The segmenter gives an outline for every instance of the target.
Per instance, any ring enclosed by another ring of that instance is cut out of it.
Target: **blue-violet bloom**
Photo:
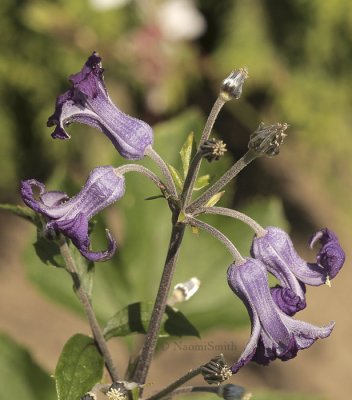
[[[251,337],[245,349],[238,360],[231,368],[232,372],[236,373],[239,369],[250,361],[253,361],[266,366],[269,362],[278,358],[284,361],[294,358],[299,350],[310,347],[318,338],[325,338],[330,335],[334,326],[334,321],[325,327],[320,327],[301,321],[293,319],[280,309],[273,299],[268,283],[266,266],[261,261],[248,258],[245,263],[235,266],[233,263],[228,270],[228,282],[230,287],[241,299],[244,303],[249,313],[252,324]]]
[[[99,252],[94,252],[90,250],[90,241],[88,231],[88,224],[90,219],[100,211],[119,199],[123,196],[125,189],[124,177],[116,174],[113,166],[102,166],[94,169],[90,174],[84,186],[76,196],[69,198],[66,193],[57,191],[46,191],[45,185],[34,179],[26,180],[21,182],[21,193],[23,200],[27,206],[46,217],[47,221],[46,227],[47,231],[53,230],[61,233],[71,239],[74,244],[79,250],[83,256],[92,261],[103,261],[112,257],[116,249],[116,243],[108,231],[107,232],[109,243],[107,250]],[[33,187],[39,188],[39,199],[34,198]]]
[[[125,158],[134,160],[143,158],[144,154],[146,148],[153,143],[153,134],[152,129],[147,123],[126,114],[119,110],[111,100],[106,89],[103,78],[103,69],[101,63],[101,58],[94,52],[88,59],[81,71],[69,77],[73,87],[61,95],[57,98],[55,111],[53,115],[49,117],[47,126],[57,126],[52,134],[52,138],[66,139],[70,138],[64,127],[73,122],[83,123],[98,129],[102,131],[111,141],[120,154]]]
[[[310,241],[311,248],[319,239],[321,246],[316,258],[316,263],[309,263],[304,260],[298,255],[288,234],[280,228],[274,227],[269,227],[265,228],[267,233],[263,236],[254,238],[252,244],[251,251],[251,255],[265,264],[269,272],[276,276],[283,286],[288,287],[303,299],[304,296],[301,282],[310,285],[317,286],[325,283],[329,283],[329,280],[334,278],[342,267],[345,260],[345,254],[339,243],[337,236],[332,232],[326,228],[322,229],[314,234]]]

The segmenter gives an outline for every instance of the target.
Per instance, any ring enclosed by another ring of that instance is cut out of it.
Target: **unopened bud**
[[[237,70],[232,71],[228,77],[224,79],[222,83],[220,92],[220,96],[224,101],[228,101],[232,99],[239,99],[241,95],[244,81],[248,78],[248,71],[246,67],[244,67]]]
[[[110,387],[106,393],[106,396],[111,400],[127,400],[128,398],[128,391],[124,384],[121,382],[114,382]]]
[[[200,147],[203,157],[209,161],[210,162],[219,160],[221,156],[223,156],[226,151],[227,151],[226,146],[226,144],[221,140],[213,139],[209,139],[211,140],[206,140]]]
[[[289,125],[286,123],[278,123],[269,126],[265,126],[262,122],[254,133],[250,135],[250,140],[248,146],[249,148],[257,153],[270,156],[270,157],[275,156],[279,153],[280,147],[284,139],[287,135],[285,132]]]
[[[219,388],[218,392],[218,396],[223,398],[225,400],[248,400],[252,397],[250,393],[245,394],[245,389],[242,387],[237,385],[231,384],[227,384],[225,385],[221,385]]]
[[[230,378],[232,375],[231,369],[228,366],[222,354],[212,359],[206,364],[202,366],[201,371],[203,377],[207,383],[211,384],[216,383],[214,384],[219,384]]]

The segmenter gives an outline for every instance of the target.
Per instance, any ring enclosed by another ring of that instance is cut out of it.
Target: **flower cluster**
[[[287,233],[277,227],[267,227],[263,236],[254,237],[251,252],[252,258],[248,258],[240,265],[231,265],[228,270],[228,282],[230,287],[243,301],[249,313],[252,324],[251,337],[244,351],[237,362],[232,367],[232,372],[236,373],[241,367],[251,361],[264,365],[277,358],[285,361],[295,357],[298,351],[309,347],[319,338],[325,338],[330,335],[334,326],[333,322],[326,326],[320,327],[301,321],[293,319],[292,316],[306,307],[305,290],[305,284],[314,285],[320,285],[335,277],[343,265],[346,257],[335,234],[326,228],[315,233],[310,242],[311,247],[319,239],[321,246],[316,258],[316,263],[309,263],[303,260],[297,253]],[[274,275],[280,283],[271,289],[268,284],[268,272]]]
[[[46,233],[60,233],[71,240],[84,257],[92,261],[103,261],[112,257],[116,249],[116,242],[107,230],[109,244],[106,251],[92,252],[89,234],[89,220],[98,213],[121,198],[125,191],[124,173],[137,167],[158,185],[173,211],[174,236],[169,253],[173,255],[167,262],[176,262],[176,257],[186,225],[206,230],[220,240],[233,254],[235,261],[228,269],[227,278],[229,286],[245,305],[251,318],[252,328],[250,340],[238,361],[228,368],[222,357],[214,359],[202,368],[202,373],[208,383],[220,383],[251,360],[264,365],[278,358],[284,361],[294,358],[299,350],[310,347],[318,338],[326,338],[332,331],[334,323],[321,327],[291,318],[306,307],[306,285],[316,286],[330,283],[344,265],[345,255],[335,234],[326,228],[315,233],[309,243],[312,248],[319,241],[320,246],[315,263],[306,262],[297,253],[288,234],[277,227],[263,228],[249,217],[234,210],[213,206],[221,198],[221,189],[257,156],[277,156],[281,144],[286,135],[287,124],[260,125],[250,138],[248,152],[198,198],[192,203],[192,194],[202,158],[212,161],[218,160],[226,150],[226,145],[222,141],[208,138],[216,117],[224,102],[241,97],[243,85],[248,76],[247,68],[236,69],[222,83],[219,95],[204,129],[196,155],[185,163],[190,165],[184,181],[181,194],[177,192],[174,180],[166,164],[152,148],[153,140],[153,130],[147,123],[125,114],[114,105],[107,92],[103,78],[103,70],[100,57],[94,52],[79,72],[69,77],[72,87],[57,98],[55,112],[48,120],[48,126],[55,126],[52,138],[66,139],[70,137],[65,129],[71,123],[78,122],[98,129],[108,137],[122,157],[131,160],[138,160],[147,155],[157,162],[165,177],[165,184],[161,182],[155,174],[143,167],[132,164],[118,168],[103,166],[95,168],[78,194],[70,198],[65,192],[47,191],[44,184],[34,179],[22,181],[21,192],[25,204],[44,217]],[[250,258],[243,258],[230,240],[215,228],[197,219],[198,215],[212,213],[237,218],[251,226],[256,233],[252,243]],[[186,300],[198,290],[199,282],[196,278],[176,287]],[[110,398],[126,398],[126,393],[114,386],[109,392]],[[153,319],[149,328],[156,339],[159,329],[157,319]],[[151,359],[149,348],[151,342],[155,348],[156,340],[147,341],[142,353]],[[159,285],[161,291],[169,287],[172,277],[171,273],[162,276],[170,281]],[[279,284],[271,288],[268,283],[269,272],[277,279]],[[164,310],[157,301],[160,322]],[[147,373],[148,367],[142,366],[143,374]],[[167,293],[160,293],[164,298],[166,304]],[[145,383],[145,375],[138,381]],[[35,196],[34,189],[39,190],[39,195]],[[138,361],[143,364],[143,357]]]
[[[57,125],[51,137],[61,139],[71,138],[64,128],[73,122],[89,125],[102,131],[111,141],[120,154],[127,159],[142,159],[147,147],[152,145],[153,139],[152,129],[147,123],[125,114],[116,107],[111,100],[104,85],[103,70],[100,57],[94,52],[88,59],[80,72],[69,77],[73,87],[57,98],[55,112],[48,120],[48,126]],[[116,242],[107,231],[109,245],[107,250],[99,252],[90,251],[90,242],[88,234],[88,225],[90,218],[123,196],[125,189],[124,177],[111,166],[97,167],[92,171],[85,185],[79,193],[70,199],[66,193],[55,191],[46,191],[44,184],[34,179],[22,181],[21,186],[21,193],[25,204],[46,218],[46,231],[60,232],[70,239],[85,257],[92,261],[103,261],[112,257],[116,249]],[[34,198],[33,187],[39,188],[39,199]]]

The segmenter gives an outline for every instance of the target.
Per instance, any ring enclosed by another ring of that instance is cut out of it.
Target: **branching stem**
[[[61,238],[59,245],[61,254],[65,262],[67,270],[71,275],[77,295],[85,311],[94,339],[104,359],[106,367],[113,382],[118,380],[118,374],[105,340],[101,329],[96,318],[95,314],[88,296],[81,283],[78,271],[74,260],[65,238]]]

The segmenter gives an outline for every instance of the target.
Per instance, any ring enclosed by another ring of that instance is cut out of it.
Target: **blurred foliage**
[[[16,343],[11,338],[0,332],[0,399],[17,399],[40,400],[56,400],[54,380],[35,363],[28,351]]]

